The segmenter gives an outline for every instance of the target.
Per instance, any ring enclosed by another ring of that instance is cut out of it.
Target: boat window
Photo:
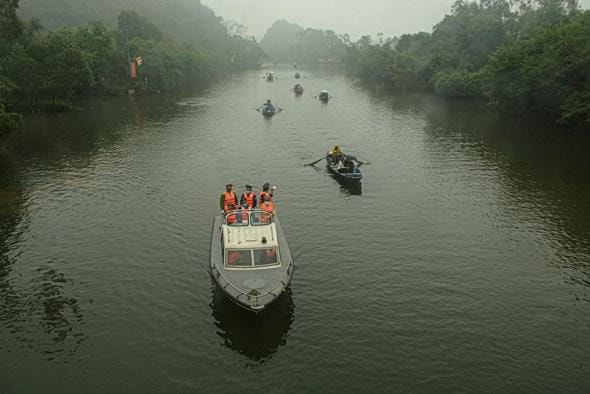
[[[254,258],[255,266],[272,265],[278,263],[278,255],[276,247],[270,247],[272,248],[256,249],[254,251]]]
[[[227,250],[226,266],[231,267],[251,267],[252,263],[251,250],[247,248],[247,250]]]
[[[262,225],[266,225],[272,223],[272,214],[267,212],[252,212],[250,216],[251,216],[251,221],[253,226]]]
[[[247,212],[234,211],[226,215],[225,218],[226,223],[230,226],[248,226],[249,220],[249,216]]]

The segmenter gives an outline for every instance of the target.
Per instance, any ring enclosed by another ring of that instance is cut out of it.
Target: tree
[[[17,10],[19,6],[19,0],[0,0],[0,43],[5,42],[16,39],[22,33],[22,24],[17,15]],[[3,46],[0,44],[0,50]]]
[[[124,10],[126,11],[121,11],[117,18],[119,30],[126,31],[129,39],[138,38],[145,40],[149,40],[162,41],[163,36],[160,30],[143,16],[139,15],[136,11],[130,10]]]

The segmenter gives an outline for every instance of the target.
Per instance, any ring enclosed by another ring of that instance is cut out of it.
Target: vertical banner
[[[134,79],[137,78],[137,67],[135,62],[131,62],[130,65],[130,77]]]

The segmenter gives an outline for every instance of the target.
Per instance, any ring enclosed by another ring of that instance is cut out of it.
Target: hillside
[[[295,47],[298,45],[298,35],[304,32],[304,28],[296,24],[281,19],[276,21],[267,31],[259,44],[272,60],[279,62],[291,62],[296,61]]]

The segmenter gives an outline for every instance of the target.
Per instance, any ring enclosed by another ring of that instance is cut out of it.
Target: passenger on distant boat
[[[220,201],[220,209],[224,211],[224,212],[228,212],[229,210],[229,204],[232,203],[235,207],[237,204],[237,197],[235,193],[232,189],[233,185],[230,183],[226,185],[226,191],[221,194]]]
[[[343,152],[340,149],[339,145],[335,145],[332,150],[332,151],[328,153],[331,154],[336,161],[340,161],[341,160],[343,156]]]

